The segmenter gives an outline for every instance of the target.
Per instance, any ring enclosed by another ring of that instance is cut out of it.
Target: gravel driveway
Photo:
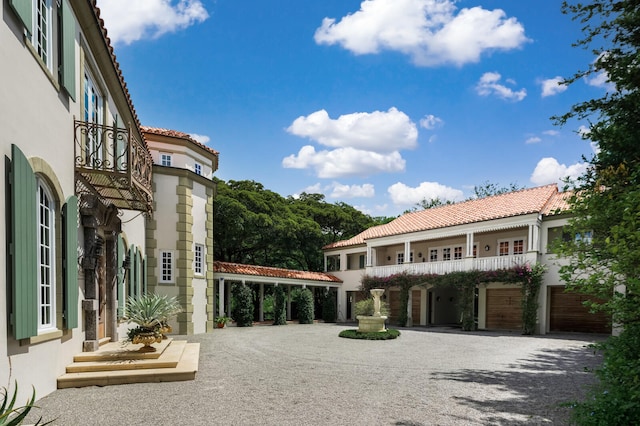
[[[195,381],[166,383],[138,384],[59,390],[37,402],[45,419],[57,418],[55,424],[68,425],[412,425],[494,425],[566,424],[569,409],[557,404],[583,396],[585,386],[595,379],[583,370],[599,364],[600,358],[585,346],[599,337],[586,335],[522,336],[517,334],[486,332],[463,333],[450,329],[403,329],[399,339],[388,341],[364,341],[339,338],[338,333],[349,326],[319,323],[312,325],[262,326],[247,328],[228,327],[206,335],[188,336],[187,340],[201,343],[199,371]]]

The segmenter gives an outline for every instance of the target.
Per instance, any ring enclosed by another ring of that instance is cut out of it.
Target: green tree
[[[312,292],[307,288],[305,288],[298,292],[297,296],[298,318],[300,324],[313,324],[314,318],[314,300]]]
[[[322,314],[323,321],[327,323],[331,323],[336,322],[336,311],[335,296],[335,292],[330,291],[326,290],[323,295]]]
[[[286,325],[286,298],[284,290],[282,286],[276,286],[274,289],[274,321],[273,325]]]
[[[254,298],[252,289],[243,283],[234,283],[232,287],[233,303],[233,318],[236,322],[237,326],[242,327],[250,327],[253,325],[254,309]]]
[[[571,260],[569,264],[561,268],[561,274],[570,290],[586,293],[602,298],[604,302],[590,304],[591,308],[611,314],[615,323],[624,327],[619,337],[612,337],[603,347],[604,363],[597,371],[600,384],[585,401],[577,405],[575,421],[581,424],[599,424],[616,425],[640,423],[640,359],[637,354],[640,346],[640,210],[640,50],[640,2],[636,0],[594,0],[588,3],[562,4],[563,11],[581,24],[584,37],[574,44],[592,51],[596,60],[563,83],[568,84],[596,76],[606,76],[609,86],[604,96],[576,104],[565,114],[554,118],[558,124],[565,124],[570,120],[589,120],[589,129],[582,136],[599,147],[591,158],[584,158],[589,165],[587,172],[571,185],[575,191],[570,203],[574,216],[567,233],[578,238],[569,238],[557,244],[556,251]]]
[[[484,198],[490,196],[500,195],[505,193],[517,191],[525,188],[520,186],[516,183],[511,183],[507,186],[501,186],[495,183],[486,180],[483,184],[479,185],[475,185],[473,190],[474,194],[470,199],[477,199]]]

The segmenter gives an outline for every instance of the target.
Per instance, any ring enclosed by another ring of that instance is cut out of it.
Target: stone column
[[[259,287],[259,322],[264,322],[264,284],[260,282]]]
[[[99,325],[99,278],[96,267],[98,266],[99,258],[95,249],[95,243],[98,239],[98,221],[96,217],[83,215],[82,220],[84,228],[84,256],[83,260],[84,278],[84,298],[82,305],[84,317],[85,340],[83,343],[83,351],[87,352],[96,351],[99,347],[98,329]]]
[[[225,309],[225,285],[224,278],[219,278],[219,288],[218,293],[219,297],[218,316],[226,316]]]

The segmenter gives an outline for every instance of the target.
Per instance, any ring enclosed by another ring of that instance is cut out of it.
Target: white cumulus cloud
[[[420,121],[420,126],[426,129],[431,130],[432,130],[443,125],[445,123],[442,119],[431,114],[424,116]]]
[[[428,200],[438,198],[443,201],[447,200],[452,201],[459,201],[463,200],[463,191],[446,186],[435,182],[423,182],[417,187],[410,187],[403,183],[399,182],[392,185],[388,188],[388,192],[394,204],[399,205],[415,205],[425,199]]]
[[[500,83],[502,76],[496,72],[485,72],[480,79],[476,86],[476,92],[482,96],[489,96],[491,95],[496,96],[505,100],[516,101],[522,101],[526,96],[527,93],[525,88],[515,91],[508,87]],[[506,82],[509,84],[516,84],[513,80],[508,79]]]
[[[406,114],[393,107],[387,111],[359,112],[340,116],[333,120],[325,110],[319,110],[307,116],[298,117],[287,129],[288,132],[297,136],[306,137],[328,147],[340,148],[348,147],[363,150],[370,150],[378,152],[390,152],[402,149],[410,149],[416,146],[418,134],[416,126]]]
[[[352,185],[341,184],[337,182],[333,182],[330,186],[331,190],[329,197],[334,198],[370,198],[375,196],[374,184]]]
[[[565,80],[561,76],[557,76],[550,79],[546,79],[541,82],[542,90],[541,96],[544,97],[552,96],[563,92],[567,90],[568,86],[560,83]]]
[[[541,142],[542,139],[541,138],[536,136],[531,136],[533,137],[529,137],[525,142],[527,144],[533,144]]]
[[[384,172],[392,173],[404,171],[406,162],[397,151],[383,154],[371,151],[360,150],[348,147],[331,150],[316,151],[313,146],[308,145],[302,147],[297,155],[293,154],[283,159],[282,164],[284,168],[306,169],[313,168],[319,178],[336,178],[350,176],[369,176],[373,174]]]
[[[114,44],[122,43],[129,44],[142,39],[159,37],[164,34],[178,31],[205,20],[209,16],[201,0],[96,0],[101,12],[100,16],[105,22],[109,37]]]
[[[197,141],[203,144],[207,144],[210,140],[210,137],[205,135],[200,135],[195,133],[191,133],[190,136]]]
[[[568,177],[573,180],[585,173],[588,166],[586,163],[578,163],[571,165],[560,164],[555,158],[549,157],[541,159],[537,164],[530,178],[531,182],[537,185],[544,185],[554,183],[562,184],[563,180]]]
[[[409,56],[417,66],[436,66],[446,64],[453,64],[459,66],[469,63],[478,62],[483,53],[498,50],[509,50],[518,48],[528,41],[522,24],[512,17],[508,18],[502,9],[487,10],[480,7],[466,8],[457,11],[454,0],[365,0],[361,2],[359,10],[343,17],[338,21],[334,18],[324,18],[314,37],[317,44],[339,45],[355,54],[374,54],[384,50],[398,51]]]

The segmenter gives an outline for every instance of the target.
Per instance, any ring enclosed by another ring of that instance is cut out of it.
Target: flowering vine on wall
[[[405,326],[407,322],[407,309],[409,298],[409,292],[412,287],[454,287],[459,292],[462,315],[461,321],[463,330],[468,331],[475,329],[474,310],[475,289],[480,285],[496,282],[521,285],[522,293],[522,332],[527,335],[535,333],[535,329],[538,306],[538,297],[545,268],[542,264],[532,266],[528,263],[511,268],[488,271],[480,271],[476,270],[456,272],[441,275],[433,274],[412,274],[404,272],[386,277],[380,277],[364,276],[361,282],[361,287],[364,292],[374,288],[400,288],[400,313],[399,322],[401,326]]]

